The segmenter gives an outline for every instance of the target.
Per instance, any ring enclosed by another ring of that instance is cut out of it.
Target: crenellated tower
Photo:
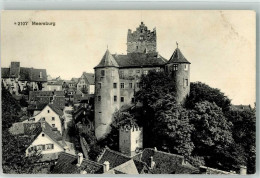
[[[94,68],[95,70],[95,134],[98,140],[99,139],[103,137],[110,131],[110,125],[112,121],[113,114],[115,110],[120,108],[120,104],[118,96],[120,96],[119,81],[119,71],[118,67],[119,67],[116,61],[112,55],[110,54],[109,50],[107,50],[104,55],[99,64]]]
[[[178,47],[178,43],[177,42],[177,47],[173,53],[170,59],[166,65],[165,68],[166,72],[168,72],[172,77],[173,81],[175,85],[176,91],[176,97],[177,103],[183,103],[188,95],[189,95],[190,89],[190,64],[191,64],[184,56]]]
[[[148,30],[147,26],[142,22],[141,23],[136,29],[137,30],[132,32],[130,28],[128,31],[127,40],[127,53],[147,53],[156,52],[157,50],[156,33],[156,29],[153,29],[153,31]]]

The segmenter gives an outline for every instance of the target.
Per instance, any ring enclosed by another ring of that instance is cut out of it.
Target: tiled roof
[[[189,63],[190,65],[190,63],[184,56],[181,52],[179,48],[176,48],[169,61],[167,62],[170,63]]]
[[[1,68],[1,77],[4,78],[9,78],[10,72],[10,68]]]
[[[64,115],[63,111],[58,107],[60,106],[56,106],[53,104],[48,104],[49,107],[56,113],[60,116],[63,116]]]
[[[23,81],[40,82],[47,82],[47,74],[46,69],[36,69],[32,68],[18,67],[13,67],[11,71],[10,68],[1,68],[2,79],[3,78],[7,78],[14,77],[19,79],[17,80]],[[41,72],[41,76],[40,74]]]
[[[55,81],[57,80],[50,80],[52,81],[48,81],[47,84],[50,85],[63,85],[63,81],[61,80]]]
[[[84,77],[86,78],[90,85],[94,85],[95,84],[95,80],[94,75],[93,73],[89,73],[83,72]]]
[[[110,167],[111,169],[116,167],[130,160],[131,160],[131,158],[124,155],[122,153],[111,150],[108,148],[107,147],[98,159],[98,162],[102,164],[106,161],[108,161],[110,163]]]
[[[80,166],[77,166],[77,156],[66,153],[61,153],[59,156],[57,163],[54,168],[52,172],[54,174],[80,174],[80,171],[86,170],[87,174],[101,173],[99,174],[103,173],[103,165],[93,161],[84,159],[83,160]]]
[[[109,51],[108,48],[105,53],[100,62],[95,68],[106,67],[119,67],[118,63],[116,61]]]
[[[10,73],[10,77],[17,78],[18,78],[20,70],[20,62],[11,62]]]
[[[246,110],[250,110],[250,106],[248,105],[231,105],[231,109],[236,110],[241,110],[239,111]]]
[[[133,160],[132,159],[114,168],[114,170],[118,171],[125,174],[139,174],[139,173]]]
[[[143,152],[141,154],[133,158],[134,159],[140,159],[139,161],[145,162],[149,167],[150,163],[150,160],[152,156],[153,158],[154,163],[155,161],[155,165],[151,171],[154,174],[187,174],[198,173],[198,169],[186,162],[186,163],[183,162],[184,158],[185,157],[181,156],[156,150],[147,148],[143,150]]]
[[[118,54],[113,55],[120,68],[129,67],[146,67],[161,66],[163,65],[168,61],[157,53],[129,53],[131,54],[123,55],[116,55]]]

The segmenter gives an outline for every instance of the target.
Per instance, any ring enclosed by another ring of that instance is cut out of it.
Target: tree
[[[226,170],[228,167],[223,166],[226,160],[226,154],[230,148],[234,141],[232,135],[231,128],[232,130],[232,123],[226,119],[223,113],[221,108],[216,105],[215,103],[211,103],[207,101],[202,101],[204,102],[196,103],[193,111],[191,111],[189,116],[191,123],[195,126],[195,130],[192,135],[192,140],[195,146],[194,152],[193,153],[194,155],[203,156],[207,165],[212,167],[219,168]]]
[[[231,105],[231,100],[226,96],[220,90],[215,88],[211,88],[211,87],[203,83],[199,82],[193,83],[191,81],[190,88],[190,93],[186,100],[185,105],[185,107],[189,109],[193,109],[197,103],[204,101],[208,101],[212,103],[214,102],[218,107],[222,108],[222,109],[224,112],[229,110]]]

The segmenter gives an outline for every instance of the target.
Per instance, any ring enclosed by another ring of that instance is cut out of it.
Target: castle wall
[[[115,110],[120,108],[120,101],[119,78],[118,69],[114,67],[108,67],[104,68],[99,68],[95,69],[95,134],[97,138],[98,139],[99,139],[107,134],[110,130],[110,125],[112,121],[113,114]],[[105,76],[101,76],[101,72],[103,69],[105,72]],[[113,88],[113,83],[117,83],[117,88]],[[114,96],[117,96],[117,101],[114,101]],[[101,84],[101,88],[99,88],[100,86]]]

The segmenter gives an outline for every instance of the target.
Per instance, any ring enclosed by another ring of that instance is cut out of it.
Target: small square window
[[[52,124],[52,127],[55,127],[55,124]]]
[[[118,101],[117,100],[117,96],[114,96],[114,102]]]
[[[188,80],[189,79],[185,79],[185,85],[188,86],[189,85]]]
[[[105,76],[105,70],[101,70],[101,75],[102,77]]]
[[[120,71],[120,77],[123,78],[124,76],[124,71]]]
[[[121,102],[124,102],[124,97],[121,97]]]
[[[129,88],[133,88],[133,87],[132,83],[129,83]]]
[[[113,69],[111,72],[111,76],[114,77],[115,73],[115,71]]]
[[[134,103],[135,99],[133,97],[131,100],[131,103]]]
[[[184,69],[186,72],[188,69],[188,64],[185,64]]]
[[[52,117],[52,121],[56,120],[55,119],[55,117]]]
[[[136,73],[140,73],[140,70],[136,70]]]
[[[113,88],[117,88],[117,83],[113,83]]]
[[[48,113],[50,113],[50,110],[47,110]]]
[[[101,83],[98,83],[98,88],[101,89]]]
[[[122,90],[124,87],[124,83],[121,83],[120,86]]]
[[[148,70],[144,70],[144,75],[147,75],[148,74]]]
[[[98,101],[101,101],[101,96],[98,96]]]
[[[42,120],[45,121],[45,117],[43,117]]]
[[[136,83],[136,88],[140,88],[140,83]]]
[[[173,71],[177,71],[178,70],[178,66],[179,65],[175,64],[173,66]]]

